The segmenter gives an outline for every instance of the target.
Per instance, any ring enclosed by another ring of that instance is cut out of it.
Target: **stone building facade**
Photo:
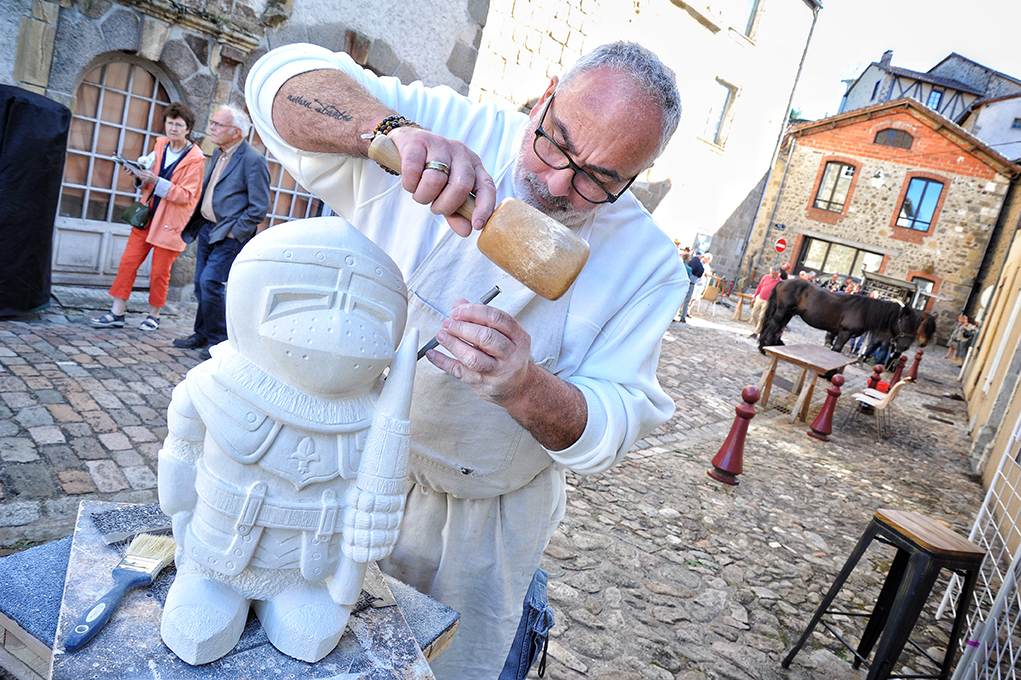
[[[412,3],[330,0],[8,0],[11,11],[0,17],[0,40],[18,48],[0,53],[0,80],[38,92],[69,106],[79,122],[69,154],[67,189],[55,228],[54,282],[103,286],[113,279],[129,230],[116,217],[136,196],[111,162],[100,138],[88,136],[97,129],[117,129],[119,144],[134,134],[148,149],[159,130],[112,121],[120,112],[81,106],[79,91],[112,92],[125,99],[126,121],[135,93],[118,89],[111,68],[156,83],[145,99],[156,119],[163,100],[182,100],[198,113],[195,136],[210,155],[203,133],[209,116],[222,104],[243,105],[244,80],[254,60],[278,45],[305,41],[348,52],[375,72],[449,87],[472,98],[527,110],[549,81],[594,45],[616,39],[637,40],[654,50],[677,72],[684,110],[677,136],[653,168],[638,178],[633,189],[668,235],[689,244],[711,235],[716,271],[733,278],[760,202],[766,170],[772,165],[798,74],[820,6],[816,0],[756,0],[742,4],[719,0],[693,4],[674,0],[637,0],[625,3],[602,0],[463,0],[453,3],[429,0]],[[301,190],[270,158],[274,195],[267,225],[316,213],[319,203]],[[187,292],[194,265],[191,248],[175,263],[170,296]],[[136,285],[147,286],[145,266]]]
[[[316,3],[281,0],[10,0],[0,21],[0,41],[13,49],[0,51],[0,82],[17,85],[67,105],[75,115],[62,197],[55,229],[53,282],[103,286],[111,283],[131,227],[118,221],[119,214],[135,197],[133,189],[109,159],[113,152],[151,148],[155,135],[162,133],[161,107],[169,101],[182,100],[198,115],[193,135],[208,156],[213,150],[203,134],[208,120],[218,107],[229,103],[244,108],[244,85],[249,67],[266,51],[284,43],[309,42],[352,53],[359,62],[381,74],[394,75],[407,82],[420,78],[467,94],[488,9],[488,0],[472,0],[454,4],[431,0],[370,9],[367,4],[324,0]],[[320,203],[302,191],[272,159],[273,196],[267,225],[315,213]],[[171,284],[171,300],[189,287],[194,269],[193,245],[175,264]],[[148,268],[145,264],[135,285],[146,287]]]
[[[794,128],[786,139],[763,207],[751,240],[758,247],[749,253],[748,265],[759,275],[777,258],[773,245],[780,235],[791,245],[780,261],[790,259],[794,272],[810,269],[822,275],[860,276],[862,268],[912,283],[937,297],[923,296],[925,309],[941,312],[940,330],[944,338],[968,303],[991,242],[1012,179],[1021,169],[960,128],[914,100],[904,100],[849,112]]]

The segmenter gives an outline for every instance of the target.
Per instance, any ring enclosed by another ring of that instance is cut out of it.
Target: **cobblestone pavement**
[[[918,383],[900,392],[888,438],[877,442],[872,418],[863,416],[842,427],[853,393],[864,385],[871,368],[848,366],[829,444],[806,437],[807,423],[787,424],[796,369],[781,363],[768,406],[751,421],[739,486],[720,485],[705,473],[733,423],[742,388],[756,383],[766,364],[744,324],[729,321],[730,310],[719,306],[717,315],[697,314],[686,324],[673,323],[665,338],[659,378],[677,403],[677,413],[608,472],[588,477],[571,475],[568,514],[543,557],[557,623],[551,634],[547,675],[554,680],[753,678],[862,678],[830,635],[818,630],[787,671],[779,665],[878,507],[920,511],[966,534],[982,500],[982,487],[968,467],[967,413],[956,377],[959,365],[942,359],[943,347],[929,348],[921,364]],[[9,551],[69,534],[79,500],[151,502],[156,498],[156,454],[166,431],[166,408],[173,387],[198,360],[195,352],[172,348],[170,339],[189,334],[193,311],[184,307],[153,334],[134,330],[142,315],[124,330],[93,330],[85,323],[91,312],[65,306],[0,321],[0,547]],[[893,551],[881,548],[870,552],[842,591],[841,606],[864,609],[876,599]],[[950,624],[933,621],[935,595],[916,632],[921,645],[940,655]],[[821,343],[822,334],[795,320],[784,341]],[[907,651],[900,661],[913,672],[931,672],[932,666]],[[844,619],[837,624],[854,639],[859,620]],[[819,386],[809,418],[811,423],[826,391]]]

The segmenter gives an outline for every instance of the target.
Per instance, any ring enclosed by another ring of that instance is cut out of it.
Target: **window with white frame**
[[[722,147],[725,143],[731,115],[731,111],[736,92],[736,88],[717,78],[711,89],[710,100],[712,104],[708,114],[702,138]]]
[[[927,107],[938,111],[943,97],[944,91],[939,89],[933,88],[928,98],[926,105]]]
[[[934,281],[923,277],[913,276],[909,280],[914,283],[916,287],[916,291],[912,297],[911,306],[916,309],[920,310],[924,310],[930,298],[935,285]]]
[[[739,18],[744,18],[744,24],[743,29],[744,35],[750,39],[754,39],[759,19],[760,0],[743,0],[740,5],[741,11]]]
[[[259,226],[258,231],[288,221],[318,216],[323,214],[324,203],[319,198],[310,193],[303,187],[286,171],[282,165],[268,150],[253,126],[248,142],[266,157],[270,174],[271,199],[267,216]]]
[[[855,166],[845,163],[833,161],[827,163],[814,202],[815,208],[836,212],[842,212],[855,174]]]
[[[836,273],[844,276],[861,277],[863,271],[877,272],[882,264],[884,255],[851,246],[827,241],[815,238],[806,238],[800,254],[796,269],[814,271],[821,276]]]
[[[157,135],[163,134],[163,111],[170,102],[168,92],[155,75],[138,64],[122,60],[97,66],[85,76],[77,92],[77,102],[71,124],[58,215],[65,217],[110,222],[118,221],[125,209],[135,200],[136,192],[132,178],[111,157],[118,153],[132,160],[152,150]]]

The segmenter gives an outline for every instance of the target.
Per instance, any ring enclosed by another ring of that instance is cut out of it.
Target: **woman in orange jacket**
[[[114,298],[111,311],[101,317],[91,319],[90,325],[99,328],[123,328],[127,302],[139,268],[151,249],[153,253],[150,277],[149,313],[138,329],[145,331],[158,330],[161,307],[165,306],[172,264],[186,246],[180,235],[191,216],[200,197],[204,163],[203,152],[188,139],[195,121],[194,113],[185,105],[176,102],[169,105],[164,112],[165,137],[158,137],[153,152],[139,161],[149,169],[135,170],[126,165],[122,166],[142,188],[142,193],[149,196],[150,220],[141,228],[133,228],[118,267],[118,271],[109,293]]]

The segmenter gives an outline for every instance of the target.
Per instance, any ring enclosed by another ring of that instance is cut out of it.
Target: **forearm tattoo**
[[[326,104],[314,97],[307,99],[300,95],[287,95],[287,100],[310,111],[338,120],[349,122],[354,118],[348,113],[331,104]]]

